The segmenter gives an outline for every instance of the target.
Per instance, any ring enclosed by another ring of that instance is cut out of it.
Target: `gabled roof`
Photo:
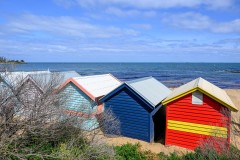
[[[67,80],[58,90],[60,90],[69,83],[71,82],[74,84],[86,94],[93,100],[95,101],[96,99],[101,97],[107,94],[123,83],[111,74],[103,74],[101,75],[86,76],[78,77],[74,77]]]
[[[142,78],[126,82],[126,84],[142,97],[144,99],[154,107],[156,106],[171,93],[171,90],[164,85],[153,77],[144,77],[146,78]]]
[[[62,84],[68,79],[73,77],[77,77],[81,76],[75,71],[65,71],[63,72],[57,72],[41,73],[37,73],[29,74],[28,77],[25,78],[25,82],[26,80],[30,80],[32,81],[43,91],[44,91],[49,83],[56,78],[56,87],[58,87]]]
[[[144,77],[146,78],[142,78],[131,81],[126,82],[111,92],[105,96],[99,101],[103,102],[104,101],[126,86],[128,89],[128,87],[134,92],[142,99],[145,101],[153,108],[157,107],[160,102],[168,96],[171,92],[171,90],[169,89],[153,77]]]
[[[24,71],[20,71],[18,72],[2,72],[1,75],[4,81],[9,85],[15,87],[17,87],[22,84],[22,83],[27,76],[31,74],[39,74],[50,73],[50,71],[36,71],[28,72]]]
[[[200,77],[175,89],[174,90],[166,99],[162,102],[164,105],[169,103],[188,94],[198,90],[199,91],[205,94],[218,102],[228,108],[235,112],[238,111],[237,107],[234,105],[230,98],[225,91],[211,83]]]

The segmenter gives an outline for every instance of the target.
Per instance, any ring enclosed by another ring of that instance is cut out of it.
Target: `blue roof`
[[[149,104],[154,108],[158,106],[161,102],[163,100],[169,95],[172,91],[160,82],[154,78],[152,77],[146,77],[142,78],[130,81],[125,82],[125,83],[114,90],[107,95],[103,97],[100,101],[102,102],[114,94],[125,86],[129,87],[132,90]]]

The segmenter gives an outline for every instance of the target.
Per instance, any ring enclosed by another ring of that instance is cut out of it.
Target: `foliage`
[[[21,160],[32,159],[30,160],[47,159],[61,159],[65,156],[71,156],[75,159],[96,159],[103,158],[108,159],[114,156],[113,148],[105,145],[105,143],[98,141],[98,137],[102,137],[101,127],[105,125],[100,121],[108,123],[110,120],[112,125],[108,127],[112,129],[118,130],[118,124],[114,117],[106,110],[99,119],[100,129],[98,129],[88,132],[82,130],[83,119],[77,117],[77,115],[70,115],[66,116],[65,110],[68,97],[66,94],[59,94],[55,92],[63,75],[53,72],[47,81],[43,75],[39,73],[37,81],[42,90],[36,87],[35,83],[31,83],[31,81],[19,75],[17,78],[13,78],[12,73],[7,69],[2,68],[4,72],[0,75],[0,79],[5,80],[4,85],[0,90],[0,159],[3,160],[8,159]],[[87,118],[92,116],[90,112],[83,115]]]
[[[131,144],[127,143],[128,144],[123,144],[125,145],[115,147],[116,155],[116,160],[143,160],[147,159],[146,155],[142,152],[140,150],[140,145],[138,144],[133,144],[135,145]]]
[[[201,148],[198,148],[194,151],[196,152],[190,152],[182,156],[177,155],[175,152],[170,154],[169,156],[164,154],[162,151],[159,155],[159,159],[164,160],[221,160],[236,159],[240,159],[240,150],[233,146],[231,146],[229,151],[224,151],[226,152],[219,153],[213,149],[209,149],[205,150]]]

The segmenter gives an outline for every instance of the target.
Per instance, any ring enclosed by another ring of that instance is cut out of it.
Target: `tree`
[[[0,62],[7,62],[7,59],[4,57],[0,57]]]

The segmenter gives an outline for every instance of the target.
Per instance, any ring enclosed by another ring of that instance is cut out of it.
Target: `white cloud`
[[[213,32],[222,33],[240,32],[240,19],[232,20],[234,21],[224,22],[217,22],[213,20],[207,16],[198,13],[190,12],[186,12],[188,13],[170,14],[165,14],[162,20],[163,24],[164,23],[175,27],[188,29],[205,30],[209,30]]]
[[[183,7],[197,7],[202,5],[211,8],[223,8],[228,7],[233,5],[233,0],[76,0],[80,6],[84,7],[103,6],[120,5],[124,7],[132,7],[144,9],[157,8],[164,8]]]
[[[131,24],[130,26],[134,28],[143,29],[152,29],[152,25],[150,24]]]
[[[75,18],[64,16],[59,17],[43,16],[39,16],[28,14],[8,20],[10,21],[8,21],[5,25],[0,26],[1,30],[3,30],[6,32],[16,32],[25,34],[29,32],[30,34],[34,31],[46,32],[50,34],[67,36],[76,37],[102,38],[106,38],[126,36],[135,36],[139,33],[138,32],[132,29],[115,27],[113,26],[104,26],[88,23]]]
[[[136,16],[140,16],[151,17],[156,15],[156,12],[152,11],[143,11],[130,9],[128,10],[123,10],[119,8],[114,7],[110,7],[106,9],[106,13],[111,14],[122,17]]]
[[[33,42],[29,42],[14,40],[10,40],[0,39],[0,47],[3,52],[7,54],[14,55],[24,55],[27,57],[35,55],[47,55],[42,57],[43,59],[47,57],[48,53],[54,56],[62,56],[67,55],[72,57],[82,55],[92,54],[97,57],[99,54],[108,55],[113,58],[115,54],[122,54],[123,56],[129,54],[129,53],[139,55],[139,54],[148,55],[148,53],[155,53],[156,55],[167,54],[183,54],[188,53],[194,55],[199,53],[206,54],[221,53],[226,55],[229,54],[235,54],[240,53],[240,48],[235,46],[235,43],[222,43],[223,40],[218,40],[220,41],[215,43],[211,42],[208,43],[204,42],[193,42],[190,40],[161,40],[163,41],[155,40],[140,40],[142,41],[127,39],[121,43],[120,41],[114,42],[110,41],[103,43],[92,43],[84,42],[80,40],[67,39],[60,42],[56,41],[47,41],[41,42],[37,41]]]
[[[235,20],[227,22],[220,23],[216,23],[214,24],[216,25],[212,26],[212,30],[215,32],[229,33],[232,32],[240,32],[240,19],[235,19]]]

